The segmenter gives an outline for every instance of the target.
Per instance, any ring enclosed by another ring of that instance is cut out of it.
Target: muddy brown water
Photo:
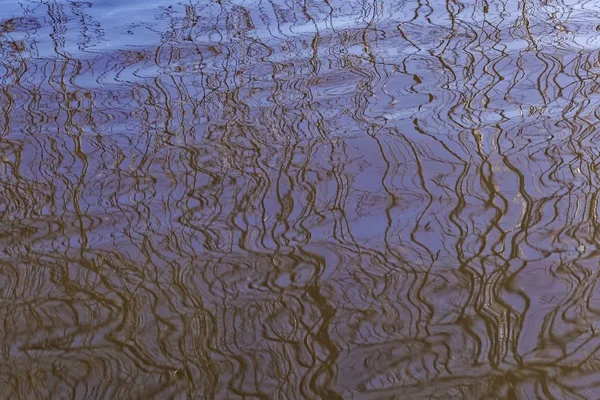
[[[599,189],[600,185],[600,3],[596,1],[309,0],[131,1],[0,0],[0,399],[600,399]]]

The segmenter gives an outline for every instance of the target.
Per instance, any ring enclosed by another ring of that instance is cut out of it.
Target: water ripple
[[[421,1],[417,2],[264,0],[204,2],[26,1],[0,1],[0,305],[1,397],[6,398],[436,398],[598,398],[600,304],[597,298],[599,153],[596,149],[599,101],[600,9],[594,1]]]

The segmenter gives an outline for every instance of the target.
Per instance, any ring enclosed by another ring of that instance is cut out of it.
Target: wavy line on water
[[[259,2],[195,4],[156,9],[156,26],[133,22],[119,34],[103,28],[109,22],[85,4],[60,2],[23,9],[23,16],[0,23],[0,103],[2,119],[0,173],[0,262],[3,366],[0,375],[7,396],[146,397],[376,398],[403,395],[410,397],[585,397],[596,392],[597,349],[596,305],[597,214],[596,83],[598,52],[594,2],[416,2]],[[129,47],[127,28],[135,34],[154,32],[160,40],[150,45]],[[101,47],[120,35],[115,50]]]

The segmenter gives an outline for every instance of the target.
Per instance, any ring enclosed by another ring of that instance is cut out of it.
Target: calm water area
[[[600,0],[89,0],[0,0],[0,399],[600,399],[600,197]]]

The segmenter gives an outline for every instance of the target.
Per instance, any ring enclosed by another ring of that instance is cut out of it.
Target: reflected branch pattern
[[[430,0],[408,1],[280,0],[145,2],[113,10],[114,1],[24,0],[1,14],[0,37],[0,348],[4,361],[0,366],[1,398],[52,398],[443,399],[583,399],[600,397],[600,298],[596,294],[600,248],[599,202],[600,44],[600,5],[595,1],[531,0]]]

